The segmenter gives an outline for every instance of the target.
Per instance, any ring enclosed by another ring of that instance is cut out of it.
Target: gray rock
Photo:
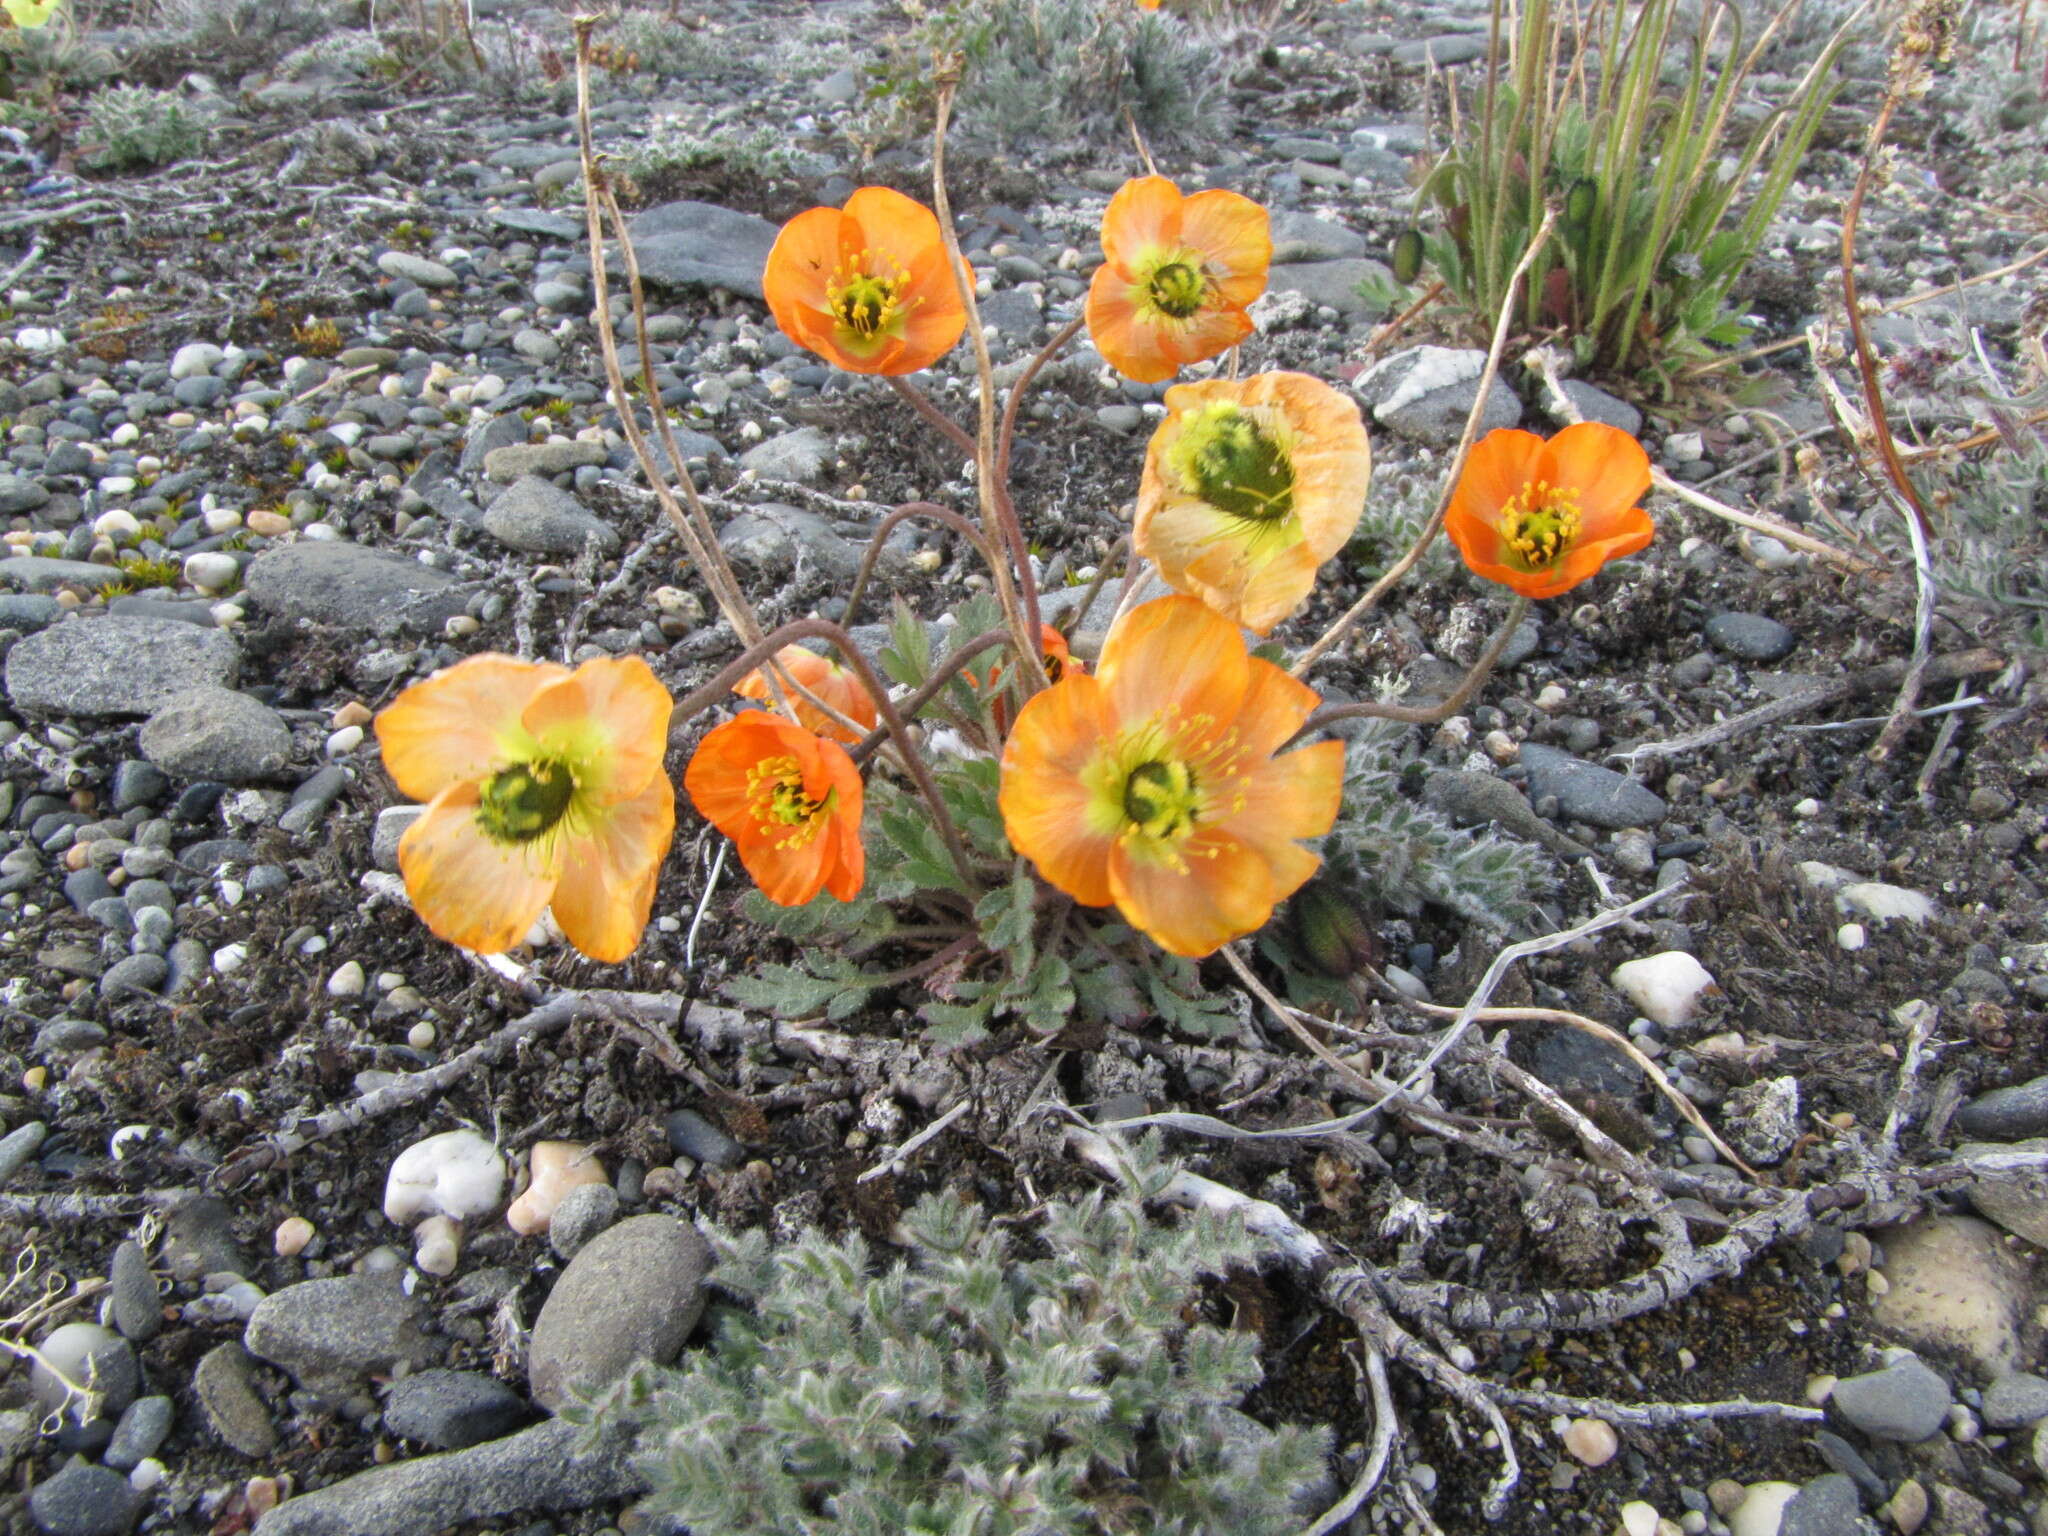
[[[618,532],[588,510],[572,494],[533,474],[514,480],[484,511],[483,528],[507,546],[529,553],[578,556],[593,538],[602,554],[616,553],[620,543]]]
[[[777,226],[760,217],[697,201],[680,201],[651,208],[634,217],[627,229],[645,281],[660,288],[701,287],[722,289],[758,300],[764,299],[762,278],[767,256],[779,231]]]
[[[736,1167],[745,1153],[742,1144],[697,1111],[685,1108],[670,1113],[663,1121],[664,1132],[672,1151],[689,1157],[712,1170]]]
[[[250,1265],[231,1231],[232,1213],[224,1202],[213,1196],[199,1196],[183,1204],[167,1218],[158,1261],[176,1279],[190,1283],[214,1273],[249,1274]]]
[[[292,751],[291,729],[277,712],[249,695],[221,687],[197,687],[180,692],[155,710],[138,734],[143,757],[167,773],[183,779],[216,781],[236,785],[275,778],[286,766]]]
[[[0,594],[0,629],[30,632],[44,628],[58,619],[64,610],[55,598],[45,594],[35,593],[13,594]]]
[[[383,1409],[384,1425],[392,1434],[441,1450],[461,1449],[511,1433],[531,1416],[531,1408],[521,1396],[496,1378],[476,1372],[435,1369],[409,1375],[392,1384]]]
[[[34,479],[18,474],[0,473],[0,516],[13,516],[33,511],[49,502],[49,492]]]
[[[1477,350],[1419,346],[1392,355],[1360,375],[1354,387],[1376,421],[1403,436],[1443,449],[1456,445],[1477,396],[1477,383],[1484,369],[1485,354]],[[1523,410],[1517,396],[1496,376],[1490,389],[1478,429],[1481,434],[1518,425]]]
[[[259,553],[245,571],[244,593],[267,612],[288,620],[304,618],[319,624],[368,629],[389,618],[426,631],[438,631],[447,618],[463,611],[464,598],[450,591],[455,579],[447,573],[391,553],[340,541],[302,541]]]
[[[646,1215],[629,1219],[596,1236],[567,1266],[540,1310],[529,1343],[529,1383],[534,1399],[553,1412],[572,1395],[600,1392],[642,1359],[663,1365],[672,1360],[703,1313],[703,1281],[714,1261],[711,1249],[694,1228],[663,1215]]]
[[[1536,803],[1555,796],[1560,817],[1611,830],[1633,827],[1654,827],[1664,819],[1668,809],[1663,799],[1634,779],[1545,745],[1528,743],[1521,748],[1520,761],[1527,770],[1529,798]]]
[[[1365,299],[1359,287],[1369,280],[1377,283],[1391,281],[1391,274],[1383,262],[1363,257],[1276,265],[1269,269],[1268,293],[1294,292],[1315,305],[1327,306],[1345,317],[1371,317],[1381,313],[1381,306]]]
[[[2008,1430],[2029,1426],[2048,1417],[2048,1379],[2031,1373],[2017,1371],[2001,1375],[1984,1391],[1982,1399],[1982,1416],[1985,1425],[1991,1429]]]
[[[424,812],[424,807],[416,805],[401,805],[386,808],[378,813],[372,839],[372,863],[376,869],[388,872],[398,872],[398,846],[404,834]]]
[[[33,593],[46,593],[71,584],[98,591],[123,580],[123,575],[116,567],[80,560],[38,556],[20,556],[0,560],[0,586]]]
[[[123,1536],[134,1529],[146,1501],[119,1472],[77,1458],[29,1493],[29,1514],[40,1536]]]
[[[143,1247],[132,1240],[124,1240],[116,1248],[110,1267],[108,1298],[110,1319],[121,1334],[132,1341],[142,1342],[154,1337],[163,1327],[163,1315],[156,1282]]]
[[[1879,1370],[1839,1380],[1829,1401],[1852,1425],[1873,1438],[1908,1443],[1923,1441],[1940,1431],[1953,1400],[1947,1380],[1917,1359],[1908,1358]]]
[[[858,76],[850,65],[835,71],[816,84],[813,89],[816,95],[827,104],[838,105],[849,104],[858,98],[860,91]]]
[[[629,1497],[645,1489],[645,1480],[630,1463],[631,1442],[625,1438],[605,1439],[586,1449],[586,1429],[555,1420],[464,1450],[416,1458],[367,1471],[281,1504],[259,1520],[255,1536],[416,1536],[420,1532],[490,1520],[513,1511],[536,1508],[556,1513]]]
[[[803,427],[760,442],[740,457],[741,467],[764,479],[786,480],[809,483],[821,474],[832,451],[831,439],[817,427]]]
[[[255,1385],[249,1355],[240,1342],[229,1340],[215,1347],[202,1358],[193,1376],[193,1389],[209,1427],[236,1452],[253,1459],[269,1456],[276,1448],[279,1439],[271,1415]]]
[[[1451,34],[1397,44],[1389,53],[1393,63],[1414,67],[1433,66],[1439,68],[1481,60],[1487,55],[1487,38],[1482,34]]]
[[[493,449],[484,455],[483,466],[487,477],[500,484],[509,484],[527,475],[549,476],[571,472],[583,466],[603,466],[609,454],[602,444],[578,440],[562,440],[543,443],[517,443]]]
[[[302,1387],[335,1401],[350,1395],[367,1375],[387,1373],[400,1364],[416,1370],[435,1363],[438,1352],[421,1330],[425,1307],[402,1290],[395,1274],[358,1274],[303,1281],[266,1296],[250,1318],[242,1340],[252,1355],[285,1368]]]
[[[1960,1109],[1955,1118],[1956,1130],[1968,1136],[2000,1141],[2012,1141],[2048,1135],[2048,1074],[2015,1086],[1995,1089],[1978,1096]]]
[[[513,350],[522,358],[543,365],[555,362],[561,355],[561,345],[552,335],[536,327],[522,327],[514,336],[512,342]]]
[[[156,1395],[137,1398],[121,1416],[102,1458],[105,1464],[123,1472],[130,1471],[145,1458],[154,1455],[167,1437],[174,1422],[174,1406],[169,1396]]]
[[[1281,265],[1355,259],[1365,256],[1368,247],[1365,237],[1346,227],[1296,210],[1280,210],[1271,214],[1272,263]],[[1332,162],[1338,156],[1335,146],[1325,146],[1330,150]]]
[[[458,462],[459,471],[466,476],[481,473],[490,454],[502,448],[527,445],[529,438],[528,425],[517,415],[509,412],[491,418],[468,434]],[[413,481],[418,482],[433,462],[431,455],[414,474]],[[445,465],[439,465],[437,479],[446,479]],[[425,494],[425,487],[415,483],[414,488]]]
[[[137,953],[118,961],[104,972],[99,980],[97,989],[100,997],[112,1001],[131,995],[152,995],[159,991],[168,977],[168,962],[158,955],[149,953]]]
[[[1877,1529],[1862,1515],[1857,1485],[1850,1477],[1837,1473],[1830,1473],[1814,1479],[1802,1487],[1784,1507],[1778,1527],[1779,1536],[1873,1536]]]
[[[29,1381],[31,1394],[46,1414],[64,1407],[70,1394],[65,1381],[97,1393],[101,1417],[115,1419],[136,1397],[140,1382],[139,1364],[132,1346],[120,1335],[95,1323],[77,1322],[60,1325],[39,1344],[41,1359],[32,1364]]]
[[[1970,1180],[1965,1188],[1970,1202],[1979,1213],[2015,1235],[2039,1246],[2048,1244],[2048,1172],[2023,1170],[1982,1176]],[[1966,1159],[2002,1153],[2048,1154],[2048,1138],[2028,1138],[2010,1143],[1965,1143],[1956,1148],[1956,1156]]]
[[[562,214],[524,208],[498,208],[491,211],[491,219],[500,227],[557,241],[581,241],[585,234],[583,221]]]
[[[616,1222],[621,1204],[621,1196],[609,1183],[578,1186],[565,1194],[551,1216],[548,1231],[549,1244],[561,1258],[571,1259],[595,1237]]]
[[[1764,616],[1737,612],[1724,612],[1711,616],[1704,626],[1704,633],[1709,642],[1723,652],[1756,662],[1773,662],[1784,658],[1796,647],[1797,637],[1793,630],[1776,620]]]
[[[1643,422],[1642,413],[1632,404],[1580,380],[1560,380],[1561,390],[1572,409],[1563,409],[1547,386],[1542,390],[1540,403],[1546,416],[1561,425],[1580,420],[1611,425],[1633,436],[1639,435]]]
[[[1813,1438],[1814,1449],[1831,1470],[1849,1478],[1865,1499],[1874,1505],[1882,1505],[1889,1496],[1889,1486],[1847,1440],[1827,1430],[1817,1430]]]
[[[1003,338],[1015,341],[1028,341],[1036,338],[1043,319],[1043,313],[1038,303],[1030,294],[1012,289],[1002,289],[979,301],[979,310],[984,325],[993,326]]]
[[[731,518],[719,532],[720,545],[735,563],[764,577],[787,575],[801,558],[807,567],[838,581],[851,580],[858,568],[861,552],[852,540],[838,532],[831,521],[819,513],[778,503],[761,503]]]
[[[204,686],[232,687],[237,677],[240,657],[234,639],[225,632],[164,620],[110,615],[60,624],[20,639],[6,656],[5,689],[16,708],[32,713],[94,718],[149,715],[183,690]]]
[[[460,279],[453,270],[441,262],[399,250],[386,250],[376,259],[379,269],[390,276],[406,279],[424,288],[444,289],[458,286]]]
[[[20,1126],[0,1140],[0,1187],[4,1187],[8,1180],[33,1157],[47,1135],[47,1127],[43,1121],[31,1121]]]

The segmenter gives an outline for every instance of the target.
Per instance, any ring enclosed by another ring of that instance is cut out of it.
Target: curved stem
[[[1008,628],[985,631],[954,649],[919,689],[905,698],[899,710],[905,721],[914,720],[939,692],[960,673],[968,662],[990,647],[1012,641]],[[888,733],[879,725],[849,751],[855,762],[861,765],[876,750]]]
[[[906,379],[898,376],[884,376],[884,381],[923,419],[970,459],[977,456],[976,443],[964,428],[940,411],[927,395]]]
[[[1313,731],[1346,719],[1379,718],[1417,725],[1436,725],[1460,712],[1493,671],[1512,636],[1520,626],[1532,606],[1530,598],[1517,594],[1504,621],[1462,682],[1449,696],[1434,706],[1404,706],[1367,701],[1326,706],[1313,712],[1295,735],[1283,747]]]
[[[724,697],[736,683],[775,655],[783,645],[809,638],[823,639],[832,645],[868,691],[886,732],[897,747],[906,768],[929,807],[931,816],[965,885],[971,890],[977,884],[966,850],[928,767],[910,738],[906,724],[890,698],[887,687],[841,625],[817,618],[804,618],[782,625],[677,704],[671,716],[671,741],[682,723]]]
[[[969,541],[987,564],[994,565],[996,557],[979,532],[965,517],[949,509],[930,502],[910,502],[897,507],[882,519],[871,536],[859,567],[840,623],[849,630],[853,628],[864,593],[888,536],[902,522],[911,516],[924,516],[940,523]]]
[[[1086,322],[1084,314],[1072,320],[1035,355],[1011,387],[1006,401],[998,434],[996,453],[996,483],[1007,487],[1011,454],[1017,417],[1024,397],[1039,372],[1084,328]]]

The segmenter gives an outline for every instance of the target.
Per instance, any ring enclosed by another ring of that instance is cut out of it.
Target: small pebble
[[[291,1216],[280,1222],[274,1232],[273,1243],[275,1253],[280,1257],[287,1258],[294,1257],[306,1248],[316,1234],[316,1229],[311,1221],[302,1216]]]
[[[1610,1424],[1596,1418],[1580,1418],[1573,1421],[1562,1436],[1565,1448],[1576,1460],[1589,1467],[1603,1466],[1617,1454],[1619,1443],[1617,1432]]]
[[[360,963],[350,959],[334,970],[326,982],[326,990],[329,996],[337,998],[359,996],[365,991],[366,979],[364,969]]]

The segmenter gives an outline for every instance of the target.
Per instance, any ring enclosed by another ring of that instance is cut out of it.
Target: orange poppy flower
[[[857,896],[864,878],[864,850],[860,839],[863,787],[859,772],[844,748],[780,717],[751,710],[714,728],[702,741],[685,771],[685,785],[700,814],[734,841],[744,865],[768,900],[784,906],[803,905],[825,888],[841,902]]]
[[[1121,373],[1138,382],[1157,382],[1171,377],[1183,366],[1221,353],[1254,331],[1246,309],[1265,289],[1272,248],[1268,215],[1260,205],[1236,193],[1209,189],[1184,198],[1172,181],[1155,175],[1129,181],[1113,196],[1101,226],[1105,263],[1094,274],[1085,308],[1086,325],[1097,350]]]
[[[1344,752],[1340,743],[1324,742],[1275,756],[1317,704],[1319,695],[1271,663],[1248,655],[1237,627],[1192,597],[1171,596],[1139,605],[1111,629],[1095,676],[1069,676],[1025,704],[1003,752],[999,804],[1009,839],[1049,883],[1087,906],[1115,905],[1126,919],[1171,953],[1198,958],[1265,924],[1276,906],[1311,877],[1322,861],[1298,841],[1328,833],[1340,805]]]
[[[1633,438],[1613,426],[1584,421],[1567,427],[1547,441],[1526,431],[1499,428],[1474,446],[1449,505],[1445,527],[1470,569],[1533,600],[1559,596],[1595,574],[1607,561],[1638,552],[1653,539],[1653,525],[1639,504],[1652,479],[1646,454]]]
[[[764,295],[778,325],[791,339],[844,370],[862,374],[902,375],[923,369],[950,351],[964,331],[966,312],[949,267],[938,220],[928,208],[891,188],[863,187],[840,209],[817,206],[785,223],[768,256],[763,277]]]
[[[623,961],[639,943],[674,826],[674,793],[663,767],[672,698],[641,657],[595,659],[575,669],[482,653],[407,688],[374,722],[386,767],[402,792],[429,803],[401,840],[397,854],[408,895],[429,930],[449,942],[483,953],[502,952],[520,941],[547,907],[573,945],[594,960]]]
[[[1317,568],[1347,544],[1363,511],[1371,469],[1370,449],[1359,409],[1352,400],[1305,374],[1269,371],[1242,381],[1213,380],[1176,386],[1165,392],[1167,414],[1147,447],[1133,535],[1137,553],[1156,562],[1167,585],[1204,600],[1225,617],[1263,636],[1301,604],[1313,586]]]
[[[800,697],[792,696],[799,724],[808,731],[848,744],[857,742],[876,725],[877,707],[856,674],[831,659],[798,645],[781,648],[774,660],[794,681],[863,727],[859,734],[849,731]],[[767,704],[773,697],[763,670],[754,672],[734,687],[734,693]]]

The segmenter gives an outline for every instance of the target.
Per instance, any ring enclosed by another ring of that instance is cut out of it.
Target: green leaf
[[[975,913],[984,944],[993,953],[1001,956],[1010,975],[1022,976],[1031,969],[1035,955],[1033,936],[1036,911],[1037,884],[1018,859],[1012,879],[1006,884],[991,891],[976,904]]]
[[[879,814],[877,820],[882,834],[894,844],[901,857],[903,874],[915,887],[932,890],[949,890],[973,897],[980,894],[965,882],[953,863],[942,838],[926,812],[906,800],[898,802]]]
[[[912,688],[920,687],[931,674],[932,664],[929,635],[923,622],[904,600],[898,596],[893,603],[889,640],[879,654],[880,667],[895,683]]]

